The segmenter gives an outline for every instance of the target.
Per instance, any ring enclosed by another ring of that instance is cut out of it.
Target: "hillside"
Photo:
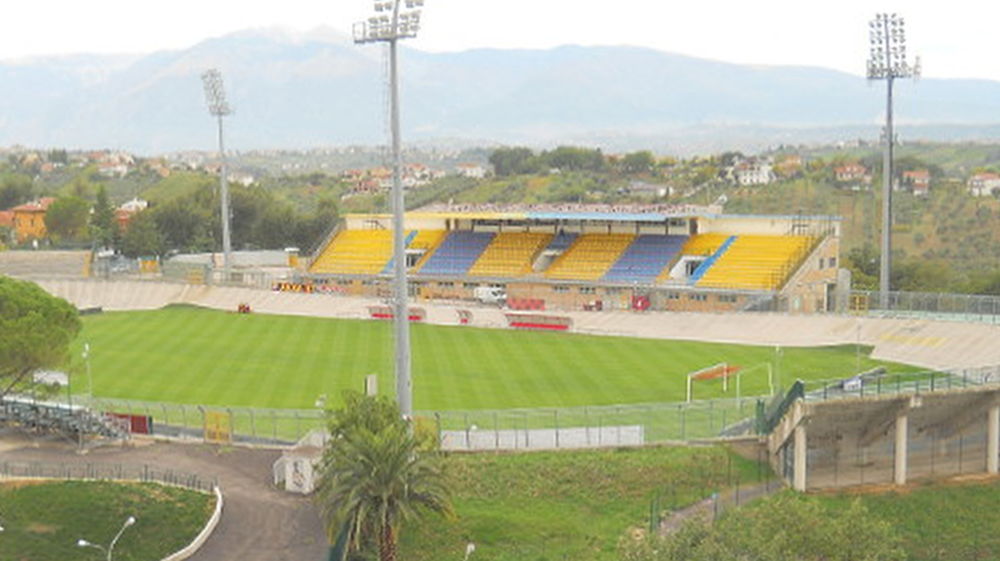
[[[883,96],[860,76],[822,68],[741,65],[628,46],[565,46],[544,50],[477,50],[434,54],[404,47],[402,54],[403,125],[407,141],[520,142],[538,147],[571,142],[620,150],[640,147],[685,154],[735,148],[758,149],[779,143],[827,141],[876,134]],[[228,121],[231,148],[299,148],[381,142],[385,136],[383,52],[376,46],[356,46],[347,35],[327,28],[301,34],[266,29],[245,31],[203,41],[186,49],[124,57],[79,55],[0,62],[0,88],[6,93],[0,101],[0,145],[122,148],[145,153],[213,147],[214,129],[204,106],[200,73],[213,66],[222,70],[234,113]],[[1000,103],[1000,83],[985,80],[927,79],[898,83],[898,118],[911,138],[997,138]]]

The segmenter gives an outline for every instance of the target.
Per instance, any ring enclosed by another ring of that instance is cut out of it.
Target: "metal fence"
[[[851,292],[848,311],[870,315],[890,317],[916,317],[924,319],[1000,324],[1000,296],[939,293],[926,293],[893,291],[888,293],[886,306],[881,306],[881,293],[877,291],[864,291],[856,290]]]
[[[325,426],[325,412],[320,409],[268,409],[179,404],[126,400],[75,397],[74,402],[84,404],[96,411],[121,415],[144,416],[150,419],[149,434],[153,436],[187,439],[206,439],[206,429],[215,435],[214,439],[253,445],[288,445],[296,442],[311,430]]]
[[[917,394],[978,386],[1000,385],[1000,366],[990,366],[944,371],[926,371],[892,374],[876,374],[845,379],[816,380],[804,382],[804,399],[811,401],[823,401],[833,399],[899,394]]]
[[[146,465],[122,464],[83,463],[19,462],[3,461],[0,465],[0,479],[47,479],[155,482],[174,486],[178,486],[205,492],[210,492],[219,485],[215,478],[208,478],[192,473]]]
[[[756,407],[756,398],[740,398],[686,402],[551,408],[430,412],[417,412],[418,416],[434,419],[443,449],[452,450],[486,450],[575,448],[640,445],[650,443],[718,438],[721,434],[746,432]]]

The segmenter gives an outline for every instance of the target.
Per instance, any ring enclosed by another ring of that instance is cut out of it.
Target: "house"
[[[975,174],[971,176],[967,183],[970,193],[975,196],[989,196],[993,194],[994,190],[1000,190],[1000,175],[990,172],[984,172]]]
[[[133,199],[124,203],[115,210],[115,217],[119,227],[120,231],[125,232],[131,219],[135,214],[144,210],[148,207],[148,202],[134,197]]]
[[[787,178],[800,174],[804,166],[803,158],[799,155],[795,154],[790,154],[782,157],[775,163],[774,170],[776,175]]]
[[[871,178],[866,167],[857,163],[849,163],[834,167],[835,181],[843,183],[854,182],[871,183]]]
[[[461,163],[456,165],[456,173],[463,177],[477,179],[482,179],[486,177],[487,173],[487,169],[482,165],[471,163]]]
[[[926,169],[917,169],[919,170],[904,171],[902,179],[902,184],[909,187],[912,193],[917,196],[925,196],[929,193],[930,187],[930,172]]]
[[[738,184],[742,186],[757,185],[765,185],[775,181],[775,175],[771,160],[766,158],[750,158],[735,162],[730,171],[730,177]]]
[[[37,200],[17,206],[11,209],[13,216],[13,224],[16,238],[18,243],[22,243],[31,239],[41,239],[46,237],[47,233],[44,219],[48,208],[56,199],[52,197],[44,197]]]

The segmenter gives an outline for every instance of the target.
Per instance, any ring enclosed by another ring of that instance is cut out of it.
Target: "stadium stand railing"
[[[531,273],[533,262],[543,248],[547,246],[553,238],[553,234],[520,232],[502,232],[497,234],[468,272],[469,276],[480,277],[519,277]]]
[[[549,268],[545,273],[546,277],[551,279],[574,280],[598,280],[611,268],[636,237],[634,234],[599,234],[592,233],[579,235],[573,243]]]

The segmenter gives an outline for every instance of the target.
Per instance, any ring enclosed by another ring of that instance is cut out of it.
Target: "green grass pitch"
[[[378,373],[381,392],[393,394],[391,323],[366,320],[342,320],[257,314],[244,315],[186,307],[169,307],[158,311],[114,312],[84,317],[84,329],[76,342],[75,357],[85,342],[89,343],[93,390],[96,396],[173,403],[281,408],[312,408],[318,396],[325,393],[334,405],[343,389],[362,389],[364,376]],[[782,348],[780,356],[773,347],[472,328],[455,326],[412,325],[414,408],[421,410],[497,409],[665,402],[685,400],[687,373],[721,362],[749,367],[772,362],[785,385],[795,378],[824,379],[849,376],[856,371],[856,347]],[[733,383],[725,394],[719,380],[695,383],[695,398],[735,397]],[[742,379],[742,395],[767,393],[767,377],[763,367]],[[73,379],[73,393],[85,393],[88,381],[81,365]],[[865,348],[859,364],[864,370],[884,363],[869,359]],[[913,370],[903,365],[888,364],[889,371]]]

